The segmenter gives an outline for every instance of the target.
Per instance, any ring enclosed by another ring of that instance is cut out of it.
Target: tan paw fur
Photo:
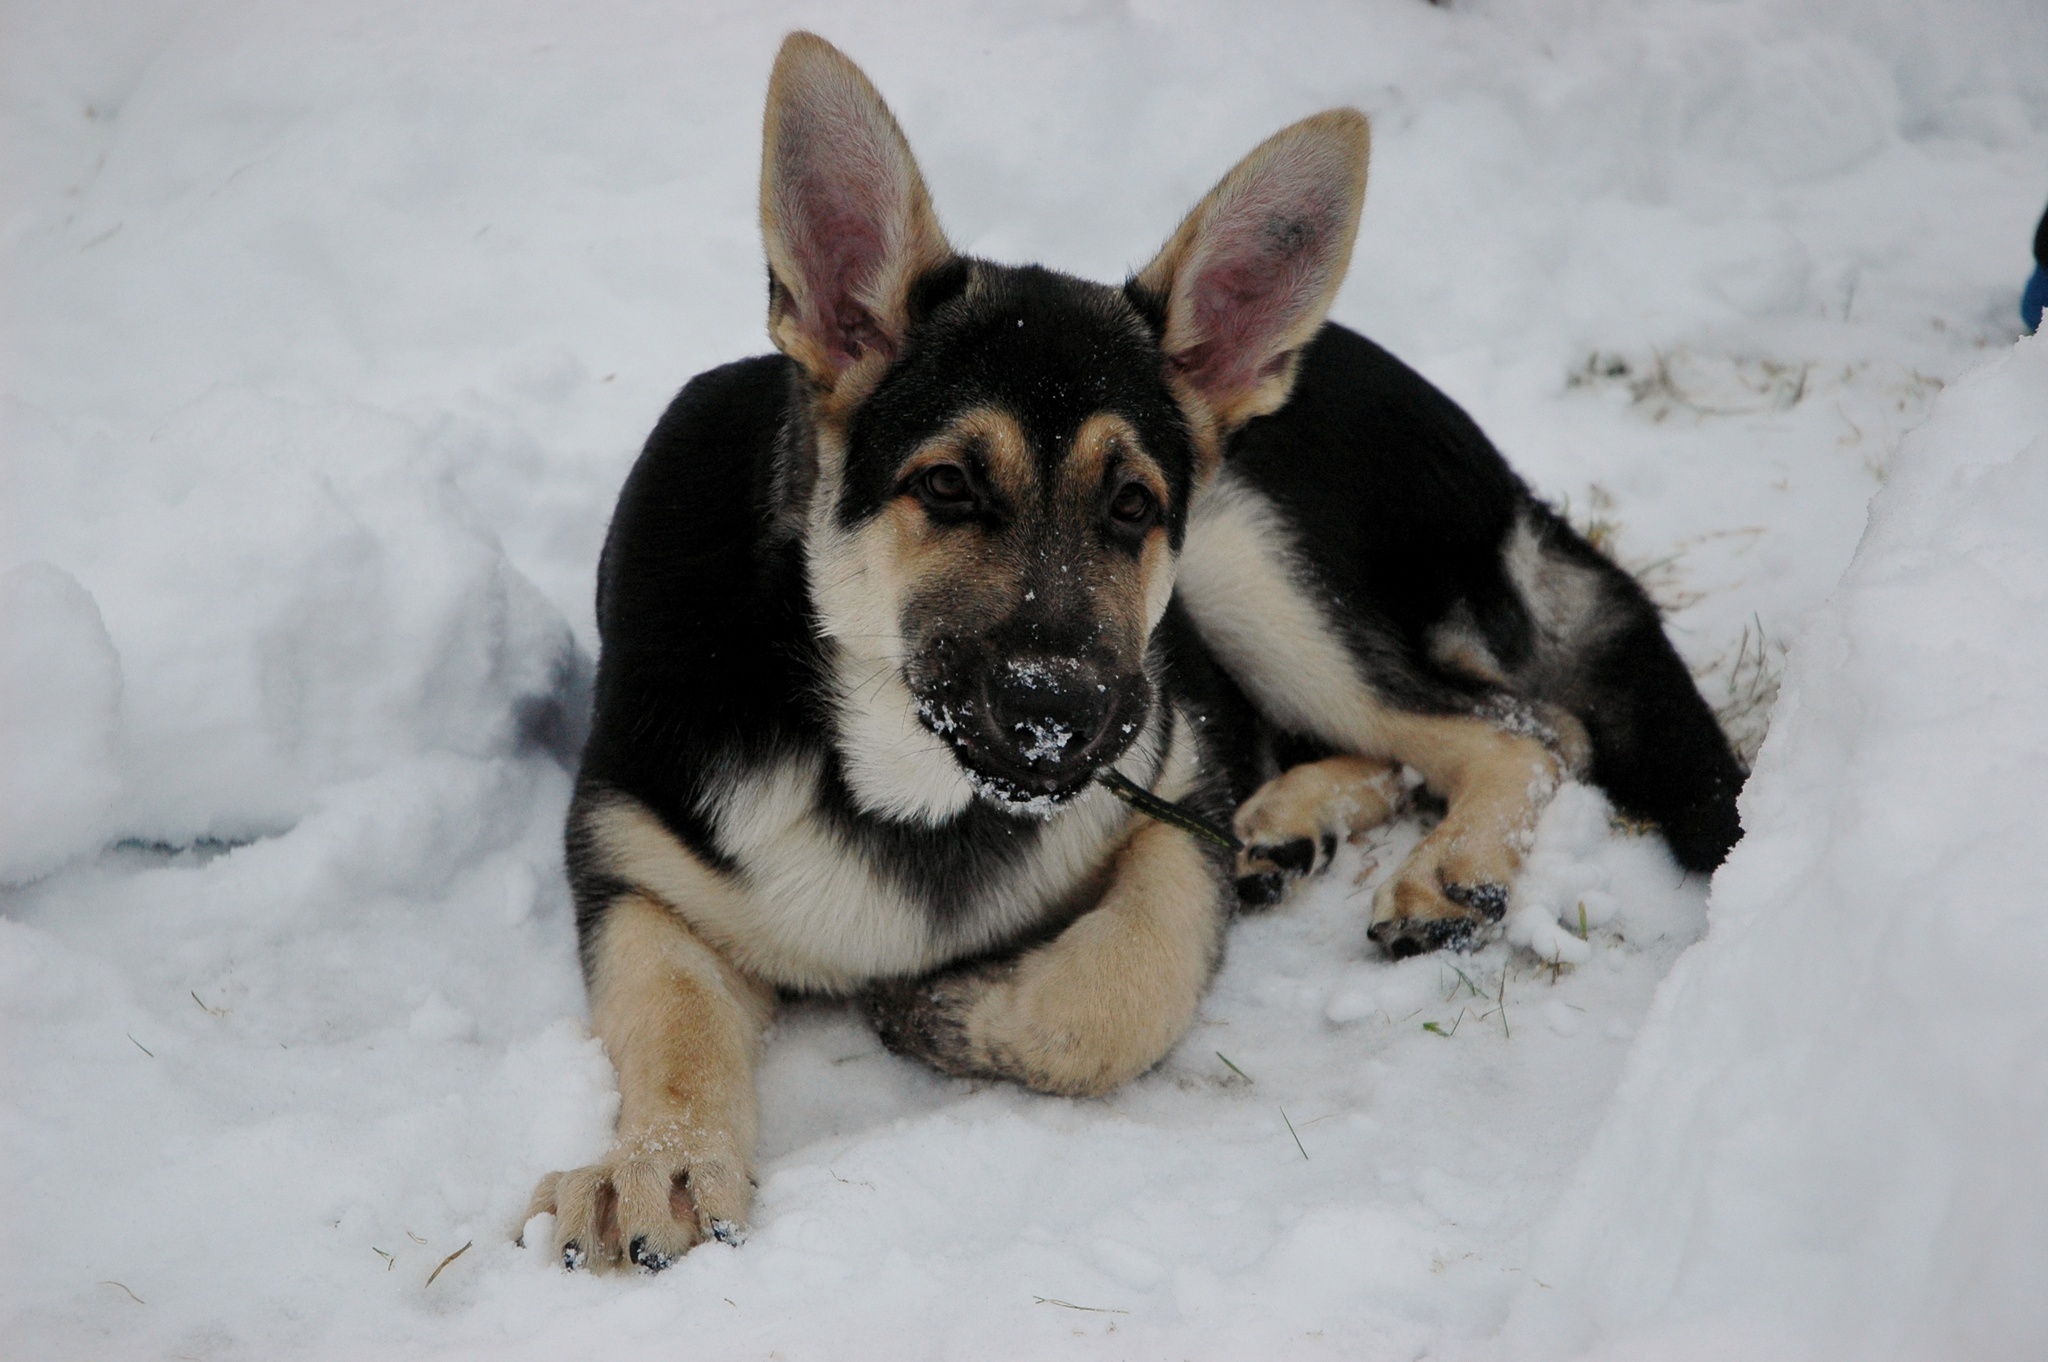
[[[1339,841],[1383,823],[1400,810],[1405,796],[1398,763],[1365,757],[1340,756],[1294,767],[1269,781],[1241,805],[1234,819],[1234,831],[1244,845],[1238,854],[1234,871],[1239,901],[1249,908],[1276,903],[1293,880],[1326,871]]]

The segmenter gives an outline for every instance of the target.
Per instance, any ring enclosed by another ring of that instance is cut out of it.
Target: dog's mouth
[[[1151,704],[1150,687],[1143,677],[1099,681],[1082,669],[1011,663],[993,680],[985,678],[969,686],[938,686],[918,700],[917,711],[925,727],[946,742],[980,797],[1012,811],[1047,818],[1079,796],[1102,770],[1121,758],[1142,730]]]

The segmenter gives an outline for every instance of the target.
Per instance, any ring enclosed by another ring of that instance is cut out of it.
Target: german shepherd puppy
[[[596,707],[565,835],[593,1025],[618,1069],[618,1142],[600,1164],[544,1178],[532,1207],[556,1215],[556,1251],[568,1266],[659,1268],[707,1237],[736,1240],[751,1202],[755,1053],[779,991],[863,993],[886,1043],[951,1073],[999,1076],[1054,1094],[1102,1094],[1156,1065],[1186,1030],[1215,967],[1233,898],[1262,903],[1327,863],[1339,838],[1396,813],[1410,768],[1443,804],[1442,819],[1375,898],[1368,935],[1394,956],[1467,943],[1500,918],[1542,805],[1567,774],[1587,774],[1626,812],[1658,823],[1683,866],[1710,870],[1735,841],[1741,769],[1639,586],[1536,500],[1456,404],[1373,343],[1323,319],[1347,267],[1367,178],[1368,122],[1334,109],[1280,131],[1231,171],[1144,268],[1119,287],[964,257],[948,246],[899,126],[859,68],[819,37],[797,32],[784,43],[769,86],[760,198],[774,355],[727,365],[693,379],[659,422],[622,492],[599,569]],[[1237,832],[1235,861],[1178,824],[1137,815],[1096,781],[1110,771]]]

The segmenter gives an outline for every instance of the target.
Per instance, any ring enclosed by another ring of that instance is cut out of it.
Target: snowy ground
[[[0,885],[0,1348],[9,1358],[367,1356],[1164,1357],[2021,1356],[2048,1330],[2044,904],[2028,858],[2048,833],[2047,343],[2012,346],[2030,229],[2048,187],[2048,12],[2024,0],[1793,1],[982,5],[7,3],[0,17]],[[586,1032],[556,841],[568,777],[548,750],[588,659],[593,561],[617,483],[672,389],[703,366],[763,349],[754,185],[761,90],[780,33],[801,24],[841,42],[895,103],[957,244],[1118,278],[1240,153],[1287,120],[1348,101],[1376,119],[1365,226],[1337,316],[1389,345],[1466,403],[1529,478],[1647,578],[1714,699],[1753,743],[1782,670],[1787,698],[1744,807],[1753,835],[1708,893],[1579,790],[1559,799],[1519,898],[1516,948],[1388,965],[1365,949],[1363,892],[1416,835],[1397,827],[1276,913],[1241,923],[1197,1029],[1160,1070],[1107,1101],[1081,1104],[947,1081],[889,1058],[842,1007],[791,1008],[765,1060],[762,1190],[750,1243],[701,1251],[659,1278],[569,1276],[509,1240],[535,1176],[602,1151],[611,1074]]]

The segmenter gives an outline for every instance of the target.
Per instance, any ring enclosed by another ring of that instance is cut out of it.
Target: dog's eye
[[[973,501],[973,491],[967,475],[958,465],[941,462],[926,469],[919,479],[917,485],[924,499],[931,504],[952,508],[962,508]]]
[[[1155,502],[1151,492],[1140,482],[1128,482],[1120,489],[1110,503],[1110,515],[1122,525],[1135,526],[1148,522],[1154,514]]]

